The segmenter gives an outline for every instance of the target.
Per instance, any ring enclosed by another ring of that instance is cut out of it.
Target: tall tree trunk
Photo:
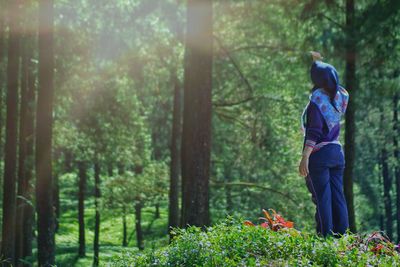
[[[29,33],[24,37],[25,44],[21,51],[22,56],[21,79],[21,91],[20,114],[19,137],[19,153],[18,176],[18,189],[17,208],[16,231],[16,259],[22,259],[32,255],[32,238],[33,214],[34,210],[32,204],[32,197],[33,189],[31,183],[33,175],[33,153],[34,117],[35,95],[35,77],[34,66],[31,61],[32,55],[32,50],[29,44],[35,43],[35,38]]]
[[[95,221],[94,238],[94,242],[93,247],[94,253],[93,266],[95,267],[99,265],[99,244],[100,224],[100,215],[99,204],[99,200],[101,196],[100,185],[100,166],[97,160],[94,166],[94,174],[95,186],[94,184],[95,190],[94,194],[95,196]]]
[[[170,170],[170,179],[169,202],[169,214],[168,233],[171,227],[179,227],[179,187],[180,165],[180,147],[179,142],[181,138],[181,119],[182,115],[181,106],[181,87],[178,78],[176,74],[176,70],[173,70],[171,74],[173,80],[174,92],[174,98],[172,130],[172,134],[170,151],[171,155]],[[172,237],[170,235],[170,240]]]
[[[140,199],[138,199],[136,204],[135,205],[135,225],[137,241],[137,245],[140,251],[144,249],[143,240],[143,233],[141,224],[141,220],[142,204]]]
[[[30,51],[28,58],[27,93],[27,110],[25,120],[25,154],[25,172],[24,176],[23,189],[21,193],[25,201],[23,208],[23,219],[22,230],[23,228],[22,258],[32,257],[33,226],[34,220],[34,207],[32,202],[34,190],[33,185],[34,153],[34,128],[35,102],[36,89],[35,84],[36,80],[35,65],[29,58],[32,57],[32,50],[27,50]],[[36,41],[36,37],[29,41],[32,42]],[[24,264],[24,266],[29,266],[29,264]]]
[[[209,186],[210,164],[211,138],[211,123],[212,105],[211,101],[212,79],[213,49],[213,21],[212,0],[188,0],[187,5],[187,21],[184,82],[184,109],[181,154],[182,152],[182,179],[183,185],[182,216],[181,221],[183,226],[191,225],[202,226],[210,225],[209,207]]]
[[[128,244],[127,239],[127,221],[126,216],[127,218],[126,213],[126,208],[124,205],[123,210],[123,239],[122,246],[125,247],[127,247]]]
[[[1,107],[5,106],[4,103],[4,98],[6,75],[5,76],[6,70],[5,72],[6,54],[6,25],[7,5],[4,0],[0,2],[5,8],[0,9],[0,105]],[[3,134],[4,120],[3,109],[0,109],[0,159],[3,159],[3,144],[2,139]]]
[[[85,229],[84,212],[85,206],[84,202],[85,198],[86,184],[87,176],[85,163],[81,161],[78,162],[79,178],[79,182],[78,203],[78,211],[79,233],[79,251],[78,256],[81,257],[85,257]]]
[[[385,142],[381,151],[382,178],[383,177],[383,191],[385,211],[386,225],[386,231],[389,238],[392,239],[393,235],[393,229],[392,208],[392,204],[390,191],[391,189],[391,180],[389,172],[388,155],[387,149],[385,147]],[[382,115],[381,118],[383,117]]]
[[[345,153],[346,161],[344,173],[344,192],[346,199],[349,218],[349,227],[352,232],[356,232],[356,225],[354,205],[353,183],[353,179],[355,155],[355,112],[356,108],[355,104],[356,94],[356,52],[355,29],[355,9],[354,0],[347,0],[346,5],[346,73],[345,77],[346,87],[350,95],[350,99],[346,114],[345,141]]]
[[[398,140],[399,135],[400,137],[400,130],[398,117],[399,97],[399,92],[396,91],[393,98],[393,127],[394,135],[393,133],[394,139],[393,137],[394,149],[394,157],[396,161],[395,170],[394,175],[395,173],[396,191],[396,203],[397,211],[396,215],[397,227],[397,241],[399,244],[400,240],[400,166],[397,164],[400,164],[400,150]]]
[[[7,96],[6,131],[5,148],[4,171],[3,194],[3,215],[1,253],[6,260],[13,264],[15,263],[15,230],[16,202],[16,172],[17,150],[17,131],[18,113],[17,109],[18,99],[18,83],[19,61],[19,42],[20,44],[19,9],[20,1],[12,1],[8,3],[11,5],[10,12],[14,16],[10,16],[9,25],[10,33],[9,38],[9,42],[7,74]]]
[[[52,126],[53,100],[54,90],[53,86],[54,72],[54,56],[53,37],[54,11],[53,0],[40,0],[39,5],[39,85],[37,109],[36,132],[36,189],[38,244],[38,266],[47,266],[54,265],[55,261],[54,215],[53,204],[52,154]]]

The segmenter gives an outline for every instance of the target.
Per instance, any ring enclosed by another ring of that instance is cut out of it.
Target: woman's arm
[[[300,175],[304,176],[308,176],[308,160],[311,153],[314,147],[320,138],[323,133],[323,120],[322,115],[319,110],[316,104],[311,101],[307,109],[307,121],[305,141],[305,145],[303,150],[302,157],[299,167],[299,171]]]

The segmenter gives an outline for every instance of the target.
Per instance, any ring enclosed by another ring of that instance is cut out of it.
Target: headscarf
[[[310,101],[317,105],[328,127],[329,131],[340,123],[341,116],[344,115],[348,104],[349,96],[348,92],[344,88],[339,85],[339,76],[336,70],[332,65],[320,61],[316,61],[312,64],[310,72],[314,87],[310,96]],[[306,109],[303,115],[303,127],[305,122],[304,117],[305,117]]]

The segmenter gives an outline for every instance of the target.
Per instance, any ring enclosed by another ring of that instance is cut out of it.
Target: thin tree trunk
[[[94,194],[95,196],[95,220],[94,239],[94,243],[93,247],[94,253],[93,266],[95,267],[99,265],[99,244],[100,224],[100,217],[99,204],[99,200],[101,196],[100,185],[100,166],[98,162],[96,162],[94,166],[95,190]]]
[[[169,202],[169,216],[168,233],[171,227],[179,227],[179,188],[180,166],[180,146],[179,142],[181,138],[181,119],[182,115],[181,106],[181,87],[178,79],[176,75],[176,70],[174,70],[171,75],[173,80],[174,90],[173,122],[172,125],[172,134],[170,151],[171,155],[170,170],[170,179]],[[172,236],[170,236],[171,241]]]
[[[160,217],[160,205],[161,204],[157,203],[156,202],[155,207],[154,219],[159,219]]]
[[[79,234],[79,251],[78,256],[81,257],[85,257],[85,225],[84,216],[85,210],[84,212],[85,207],[84,200],[85,200],[86,182],[87,178],[86,167],[84,162],[80,161],[79,163],[78,161],[79,179],[79,183],[78,204],[78,212]]]
[[[346,114],[345,141],[345,153],[346,161],[344,175],[344,192],[346,199],[349,218],[349,227],[352,232],[356,232],[356,225],[354,205],[353,180],[355,155],[355,112],[356,108],[355,104],[356,94],[356,46],[354,33],[355,14],[354,0],[346,0],[346,26],[347,30],[346,35],[347,35],[346,46],[346,76],[345,74],[346,88],[350,95],[350,99]]]
[[[126,208],[124,205],[123,210],[123,239],[122,246],[125,247],[127,247],[128,244],[127,239],[127,227],[126,212]]]
[[[16,179],[17,145],[17,131],[18,113],[17,109],[18,99],[19,44],[20,43],[19,10],[20,1],[10,1],[11,6],[10,13],[13,15],[9,22],[9,27],[10,31],[9,40],[7,75],[7,98],[6,129],[5,150],[4,171],[3,194],[3,219],[2,230],[1,255],[13,265],[15,262],[15,236],[16,198]]]
[[[397,226],[397,241],[399,244],[400,240],[400,167],[398,164],[400,164],[400,150],[398,142],[398,138],[400,135],[400,130],[398,117],[399,97],[399,92],[396,91],[393,98],[393,127],[394,135],[393,133],[394,139],[393,137],[394,149],[394,157],[397,164],[395,165],[395,170],[394,175],[395,173],[396,189],[396,202],[397,212],[396,216]]]
[[[112,163],[108,163],[107,168],[107,172],[109,177],[112,177],[113,175],[113,167]]]
[[[54,176],[54,185],[53,189],[54,203],[53,202],[55,213],[55,232],[58,232],[59,227],[60,209],[60,198],[59,193],[60,195],[59,184],[59,176],[60,175],[56,174]]]
[[[183,226],[191,225],[202,226],[210,225],[209,207],[209,186],[210,164],[211,138],[211,118],[212,108],[211,101],[212,79],[213,49],[213,35],[212,0],[188,0],[187,5],[187,20],[184,85],[184,109],[181,154],[182,152],[182,179],[183,185],[182,216],[181,221]]]
[[[37,109],[36,132],[36,190],[38,241],[38,266],[47,266],[54,265],[55,261],[54,215],[53,204],[52,154],[52,122],[54,86],[53,88],[54,70],[53,23],[54,23],[53,13],[54,14],[53,0],[40,0],[39,5],[39,85]]]
[[[140,251],[144,249],[143,240],[143,233],[141,225],[141,218],[142,204],[140,200],[139,199],[135,205],[135,225],[137,241],[137,245]]]
[[[19,153],[18,176],[18,191],[17,208],[16,231],[16,259],[22,259],[32,255],[32,240],[33,214],[32,197],[33,189],[31,185],[31,181],[33,176],[33,145],[34,125],[35,81],[34,66],[31,61],[32,55],[32,50],[27,44],[35,43],[35,39],[29,34],[24,37],[25,45],[21,50],[22,56],[21,79],[21,93],[20,114],[19,137]],[[18,267],[24,265],[17,262]]]
[[[232,192],[231,186],[225,186],[226,207],[226,209],[229,215],[233,210]],[[228,184],[232,182],[231,174],[230,171],[229,167],[225,167],[225,183]]]

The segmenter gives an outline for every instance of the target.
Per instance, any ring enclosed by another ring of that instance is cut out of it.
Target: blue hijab
[[[341,115],[344,115],[348,104],[349,96],[348,92],[344,88],[339,85],[339,76],[337,70],[331,65],[320,61],[316,61],[312,64],[310,72],[314,87],[310,96],[310,101],[316,104],[321,112],[330,132],[336,125],[340,124]],[[333,98],[324,90],[329,90],[334,96]],[[305,116],[304,112],[302,116]]]

